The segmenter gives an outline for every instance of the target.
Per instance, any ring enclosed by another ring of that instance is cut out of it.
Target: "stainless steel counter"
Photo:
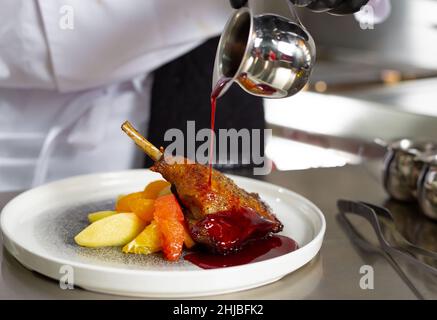
[[[369,166],[346,166],[337,168],[315,169],[300,171],[276,171],[265,177],[267,181],[293,190],[308,198],[321,208],[327,219],[327,231],[322,249],[318,257],[304,267],[275,283],[259,288],[232,294],[208,297],[207,299],[350,299],[413,299],[417,297],[406,283],[382,256],[365,252],[352,244],[337,219],[336,200],[340,198],[365,200],[377,204],[383,204],[386,200],[386,195],[373,174],[369,174]],[[0,299],[116,299],[121,297],[88,292],[78,288],[72,290],[62,290],[56,281],[51,280],[25,269],[3,248],[0,252],[1,269],[0,282]],[[425,280],[421,274],[413,270],[407,270],[410,278],[425,298],[437,298],[437,280]],[[360,269],[364,264],[374,267],[374,289],[361,290],[359,283],[361,276]],[[3,205],[17,193],[0,193],[0,209]],[[421,215],[413,210],[407,210],[410,215],[417,216]],[[358,222],[357,226],[364,226],[365,222]]]

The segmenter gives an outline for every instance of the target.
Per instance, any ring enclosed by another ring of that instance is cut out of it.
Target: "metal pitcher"
[[[312,37],[301,23],[291,4],[283,10],[279,10],[269,7],[268,1],[256,0],[249,0],[247,6],[235,11],[227,23],[221,36],[216,55],[213,77],[213,86],[224,78],[232,79],[221,92],[222,95],[230,86],[234,82],[238,83],[242,89],[253,95],[269,98],[282,98],[291,96],[300,91],[307,83],[315,62],[316,51],[314,41]],[[282,0],[288,5],[288,1]]]

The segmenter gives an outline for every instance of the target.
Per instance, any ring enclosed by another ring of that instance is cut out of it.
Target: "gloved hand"
[[[247,0],[230,0],[230,2],[231,6],[235,9],[238,9],[245,5],[247,2]]]
[[[327,12],[330,14],[341,15],[352,14],[359,11],[361,7],[367,4],[369,0],[289,0],[293,5],[299,6],[306,7],[313,11],[318,12]]]
[[[327,12],[331,14],[340,15],[352,14],[359,11],[362,6],[366,5],[369,0],[289,0],[291,4],[301,7],[306,7],[313,11],[318,12]],[[248,0],[230,0],[231,6],[236,9],[240,8],[246,4]],[[272,0],[265,0],[270,1]]]

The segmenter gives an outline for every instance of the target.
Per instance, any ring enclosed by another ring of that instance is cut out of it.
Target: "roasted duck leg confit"
[[[160,173],[165,179],[171,183],[184,210],[185,217],[191,236],[196,242],[204,245],[216,253],[225,254],[239,250],[248,241],[265,237],[282,230],[283,226],[265,203],[254,193],[249,193],[239,187],[229,178],[213,169],[210,184],[208,167],[183,158],[164,157],[163,150],[159,150],[138,133],[129,122],[125,122],[121,128],[127,133],[143,151],[151,157],[155,162],[151,170]]]

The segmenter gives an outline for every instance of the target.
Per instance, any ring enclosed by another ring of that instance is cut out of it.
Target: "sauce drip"
[[[274,223],[265,219],[253,210],[248,208],[238,208],[237,210],[225,211],[207,215],[206,217],[192,226],[190,231],[191,235],[196,242],[204,244],[213,249],[217,253],[196,252],[185,255],[184,259],[204,269],[208,269],[241,265],[246,263],[260,261],[270,259],[296,250],[298,246],[294,240],[283,236],[273,236],[267,237],[272,229]],[[223,77],[218,80],[211,93],[211,133],[209,163],[209,184],[211,187],[212,179],[212,167],[214,159],[215,116],[217,99],[221,94],[223,90],[232,78]],[[257,89],[265,93],[269,93],[273,94],[276,90],[266,85],[258,85]]]
[[[272,237],[249,241],[240,251],[223,256],[205,252],[196,252],[185,255],[184,259],[204,269],[210,269],[235,266],[246,264],[252,262],[257,262],[270,259],[289,253],[298,249],[298,244],[293,239],[280,235],[270,236]]]
[[[219,97],[225,87],[233,79],[228,77],[223,77],[218,80],[213,89],[210,96],[211,110],[211,117],[210,121],[211,133],[212,134],[210,142],[209,168],[209,183],[211,186],[212,178],[212,166],[214,158],[214,141],[215,123],[215,119],[217,98]],[[266,84],[256,84],[249,79],[247,74],[243,73],[239,78],[240,82],[246,87],[253,92],[266,95],[273,95],[278,90]]]
[[[231,78],[223,77],[218,80],[213,89],[211,93],[210,102],[211,100],[211,123],[210,121],[211,131],[210,149],[209,162],[209,183],[211,186],[212,178],[212,166],[214,158],[214,137],[215,123],[216,105],[217,99],[226,85],[228,83],[233,79]]]

